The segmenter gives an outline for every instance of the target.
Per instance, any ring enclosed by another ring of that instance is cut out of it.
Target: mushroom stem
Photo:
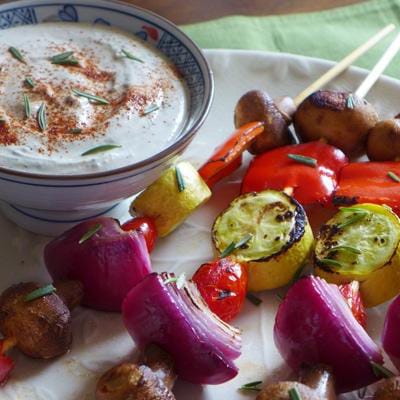
[[[332,400],[336,399],[336,396],[334,386],[334,380],[332,375],[328,368],[320,365],[314,366],[304,366],[300,369],[299,374],[299,381],[304,384],[315,390],[320,397],[328,400]]]
[[[80,304],[83,297],[83,286],[81,282],[77,281],[69,280],[64,281],[58,281],[53,284],[56,289],[56,293],[58,296],[64,303],[68,308],[71,312],[75,308]]]

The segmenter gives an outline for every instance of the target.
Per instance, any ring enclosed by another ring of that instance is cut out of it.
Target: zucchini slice
[[[154,218],[155,223],[158,235],[163,238],[175,229],[194,211],[211,197],[211,192],[209,188],[193,166],[187,162],[181,162],[169,168],[154,182],[137,197],[133,201],[130,211],[133,216],[139,214]]]
[[[304,209],[297,201],[282,192],[271,190],[267,190],[257,193],[248,193],[238,197],[217,218],[213,227],[213,241],[218,252],[223,255],[228,249],[232,249],[231,256],[238,261],[247,265],[249,274],[249,290],[257,291],[276,288],[288,284],[293,277],[306,260],[312,247],[313,237]]]
[[[359,204],[355,206],[341,208],[335,216],[322,226],[317,238],[314,256],[315,272],[321,277],[332,283],[340,284],[356,280],[361,282],[360,288],[363,299],[368,307],[372,307],[390,299],[400,291],[400,265],[399,261],[400,229],[400,220],[389,207],[372,204]]]

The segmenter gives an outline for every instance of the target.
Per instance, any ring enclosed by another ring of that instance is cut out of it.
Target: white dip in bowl
[[[174,65],[155,47],[128,32],[112,27],[82,23],[55,22],[15,27],[2,31],[0,38],[0,166],[17,171],[42,174],[77,175],[111,170],[138,162],[157,154],[175,141],[187,122],[189,104],[187,87]]]

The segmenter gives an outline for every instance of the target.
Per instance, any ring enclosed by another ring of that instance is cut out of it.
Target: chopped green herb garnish
[[[53,56],[51,59],[52,64],[71,65],[75,65],[79,64],[79,61],[73,56],[73,52],[71,51],[67,52],[66,52]]]
[[[69,132],[74,134],[78,134],[82,133],[83,130],[80,128],[71,128]]]
[[[56,288],[51,284],[44,286],[33,291],[27,295],[25,296],[24,300],[25,302],[29,302],[53,293],[56,291]]]
[[[287,157],[295,161],[312,167],[316,167],[317,165],[317,160],[313,158],[297,154],[288,153]]]
[[[183,192],[185,189],[185,182],[179,167],[177,164],[175,167],[175,171],[178,188],[179,192]]]
[[[81,156],[85,156],[99,153],[111,150],[122,147],[121,145],[117,145],[109,144],[107,145],[101,145],[88,150],[81,154]]]
[[[9,47],[9,51],[14,58],[23,63],[26,63],[24,59],[24,58],[19,50],[14,47]]]
[[[261,388],[259,387],[262,383],[262,381],[253,381],[255,382],[250,382],[241,386],[240,386],[239,390],[256,391],[261,391]]]
[[[121,50],[125,57],[132,60],[142,63],[143,63],[145,62],[141,59],[135,56],[131,53],[123,49]]]
[[[350,109],[354,109],[355,103],[354,98],[352,94],[349,94],[346,101],[346,108]]]
[[[28,86],[32,88],[36,87],[35,86],[34,82],[33,82],[32,78],[28,77],[29,78],[25,78],[24,83]]]
[[[72,89],[72,91],[75,95],[86,98],[91,101],[99,104],[106,105],[110,104],[109,101],[101,97],[81,91],[77,89]]]
[[[301,396],[298,390],[296,389],[298,388],[291,388],[288,392],[289,396],[291,400],[301,400]]]
[[[353,216],[349,217],[348,219],[337,225],[338,230],[339,229],[343,229],[343,228],[355,223],[365,218],[368,213],[365,211],[363,212],[355,212]]]
[[[373,361],[370,361],[373,372],[377,378],[390,378],[395,376],[395,374],[391,371],[382,365],[377,363]]]
[[[182,289],[186,281],[186,277],[184,273],[183,273],[178,276],[179,277],[173,276],[172,276],[168,278],[163,282],[164,284],[175,283],[178,289]]]
[[[143,111],[143,115],[147,115],[159,109],[159,108],[160,107],[155,104],[153,104]]]
[[[91,238],[98,232],[102,229],[102,224],[98,223],[97,223],[86,232],[80,239],[78,243],[81,244],[82,244]]]
[[[262,303],[262,300],[260,298],[249,292],[246,295],[246,297],[253,305],[258,306]]]
[[[342,267],[342,263],[336,260],[328,258],[318,259],[318,263],[320,263],[334,267]]]
[[[37,117],[37,119],[40,129],[43,131],[47,129],[47,124],[46,107],[45,103],[42,103],[38,110]]]
[[[337,251],[343,251],[355,254],[361,254],[362,252],[358,249],[352,246],[342,245],[337,245],[339,246],[335,246],[329,249],[329,253]]]
[[[246,243],[252,239],[253,235],[249,234],[247,234],[239,241],[235,243],[235,242],[230,243],[220,255],[220,258],[222,258],[226,257],[239,248],[246,244]]]
[[[25,116],[26,118],[30,118],[31,114],[31,106],[29,98],[25,93],[23,96],[24,110]]]
[[[391,179],[397,183],[400,183],[400,177],[395,173],[391,171],[390,170],[387,174]]]
[[[341,206],[340,211],[343,212],[359,213],[363,214],[367,212],[366,210],[362,208],[352,207],[342,207]]]

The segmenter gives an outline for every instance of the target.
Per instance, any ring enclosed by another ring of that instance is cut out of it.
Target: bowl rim
[[[16,170],[0,166],[0,173],[20,177],[33,179],[46,180],[71,181],[83,179],[95,179],[122,174],[146,167],[165,158],[172,157],[182,148],[186,147],[190,142],[203,124],[209,114],[214,96],[215,88],[213,73],[209,64],[204,54],[199,46],[184,32],[175,24],[166,18],[154,12],[127,2],[120,0],[107,0],[107,6],[100,6],[104,9],[113,10],[112,5],[118,5],[139,11],[163,22],[167,27],[177,31],[188,42],[183,44],[190,52],[198,62],[200,67],[203,66],[205,71],[201,68],[205,82],[209,81],[209,88],[207,96],[203,102],[202,106],[201,113],[194,122],[193,126],[181,137],[175,142],[156,154],[141,161],[121,167],[109,170],[82,174],[74,174],[64,175],[35,173]],[[7,11],[7,6],[29,7],[29,4],[21,4],[21,1],[16,0],[13,0],[0,4],[0,12]],[[48,1],[48,5],[75,5],[79,6],[79,2],[55,1]],[[45,5],[47,1],[39,0],[35,0],[31,2]],[[159,27],[162,29],[171,34],[169,30]],[[157,20],[156,23],[149,22],[157,26]],[[31,3],[25,1],[22,3]]]

